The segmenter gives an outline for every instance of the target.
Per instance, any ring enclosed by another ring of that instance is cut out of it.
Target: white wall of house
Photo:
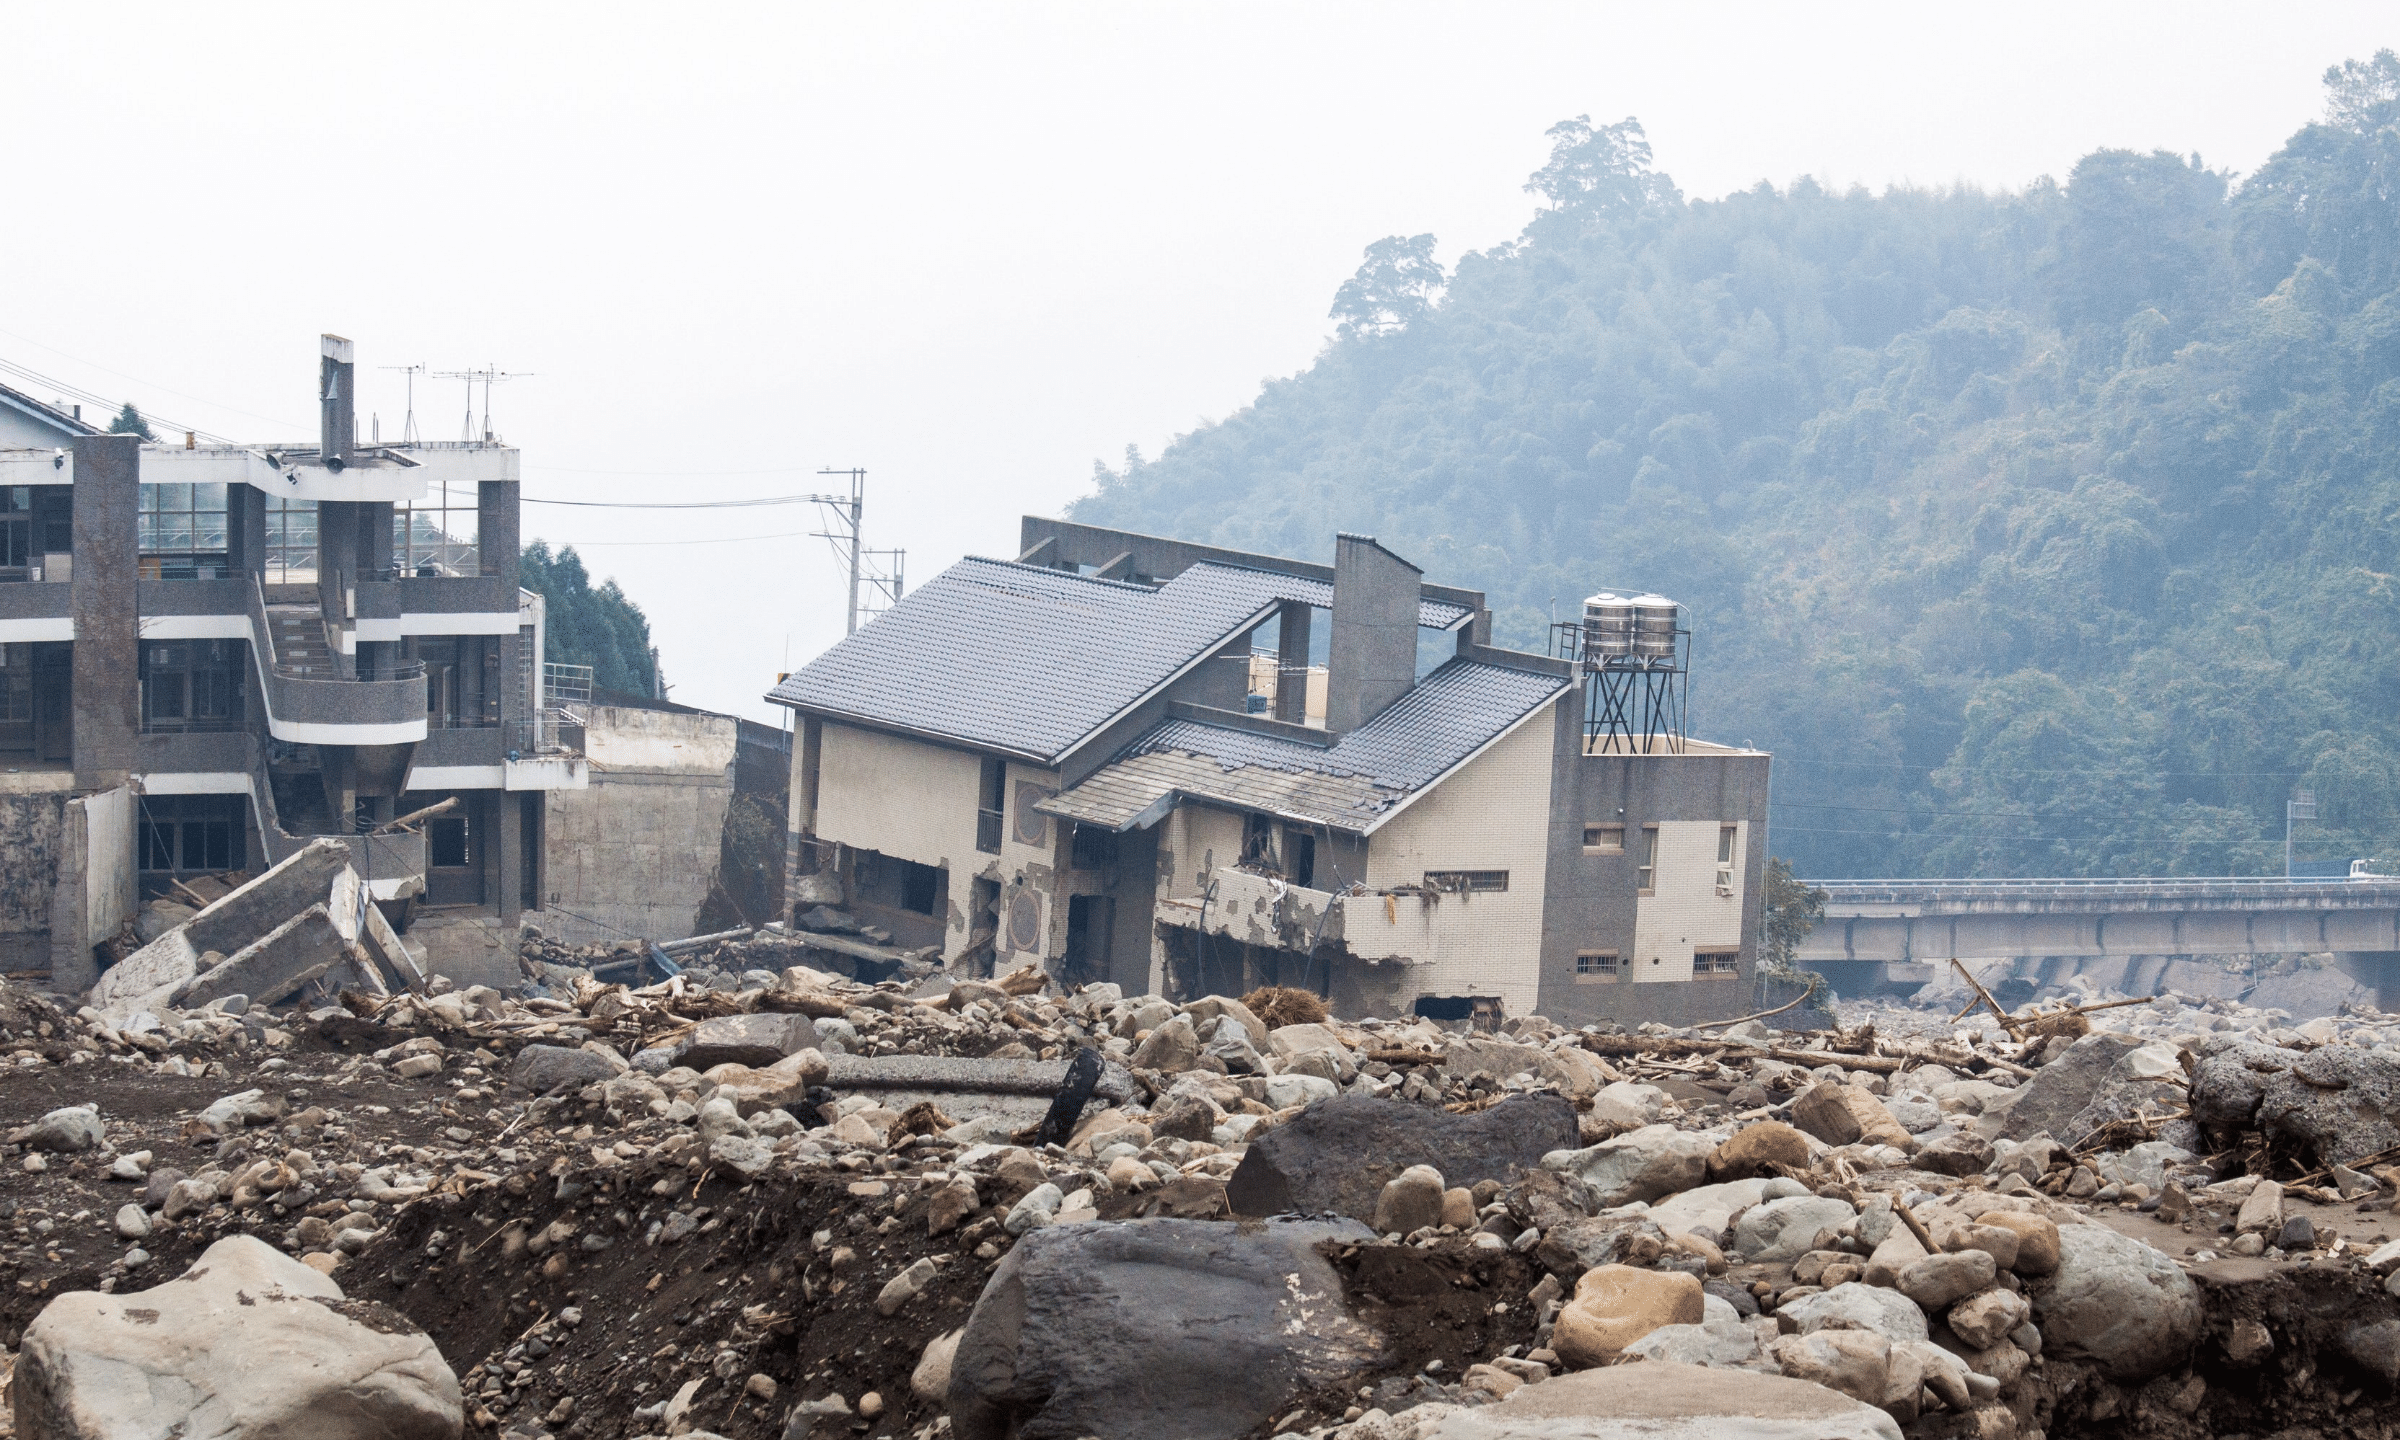
[[[1424,995],[1500,995],[1511,1014],[1532,1013],[1538,994],[1554,743],[1548,710],[1520,725],[1375,832],[1369,840],[1366,883],[1372,890],[1422,882],[1427,871],[1507,870],[1506,891],[1443,895],[1431,902],[1394,896],[1388,910],[1378,898],[1355,899],[1345,906],[1344,935],[1350,951],[1361,957],[1395,957],[1384,964],[1403,964],[1398,1000]]]
[[[1731,883],[1721,891],[1718,885],[1722,823],[1713,821],[1661,822],[1651,890],[1637,898],[1634,947],[1628,978],[1635,983],[1694,981],[1694,953],[1698,951],[1739,951],[1749,826],[1737,822],[1728,877]]]

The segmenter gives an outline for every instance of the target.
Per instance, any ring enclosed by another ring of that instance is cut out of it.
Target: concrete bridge
[[[2222,965],[2202,963],[2207,957],[2331,953],[2334,965],[2359,985],[2381,993],[2400,988],[2400,879],[2294,880],[2246,878],[2194,878],[1967,880],[1853,880],[1813,882],[1827,894],[1824,920],[1799,948],[1798,963],[1821,972],[1845,995],[1908,988],[1933,979],[1949,960],[2011,960],[2015,977],[2040,983],[2083,971],[2110,988],[2138,994],[2175,989],[2198,993],[2230,993]]]

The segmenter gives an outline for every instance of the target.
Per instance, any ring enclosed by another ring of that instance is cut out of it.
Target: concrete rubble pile
[[[79,1006],[0,986],[0,1069],[18,1102],[0,1168],[0,1338],[13,1350],[8,1409],[25,1437],[281,1430],[407,1436],[1300,1436],[1344,1440],[1726,1434],[1915,1437],[2389,1430],[2400,1417],[2400,1243],[2388,1232],[2400,1180],[2400,1027],[2370,1015],[2286,1025],[2226,1001],[1959,1015],[1847,1005],[1840,1030],[1780,1032],[1761,1019],[1703,1029],[1333,1018],[1305,991],[1173,1001],[1098,984],[1069,993],[1031,967],[990,980],[759,963],[816,943],[778,932],[712,941],[661,983],[599,979],[625,952],[528,938],[522,990],[376,982],[386,954],[362,926],[267,965],[263,944],[336,918],[342,880],[324,857],[252,881],[254,939],[226,949],[205,908],[123,963]],[[270,999],[224,988],[255,975]]]

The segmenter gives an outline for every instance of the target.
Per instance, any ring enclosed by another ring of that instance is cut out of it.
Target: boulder
[[[1576,1137],[1576,1112],[1566,1100],[1545,1094],[1517,1097],[1482,1111],[1463,1115],[1398,1101],[1348,1094],[1315,1104],[1251,1143],[1225,1189],[1234,1214],[1331,1213],[1371,1222],[1384,1186],[1411,1165],[1429,1165],[1454,1185],[1470,1187],[1486,1178],[1506,1184],[1521,1172],[1538,1169],[1545,1155],[1572,1145]],[[1274,1034],[1315,1027],[1285,1026]]]
[[[1777,1165],[1806,1172],[1811,1161],[1808,1137],[1794,1127],[1775,1121],[1760,1121],[1744,1127],[1712,1151],[1707,1160],[1707,1176],[1714,1183],[1777,1175]]]
[[[1628,1345],[1664,1325],[1697,1325],[1705,1317],[1704,1294],[1700,1278],[1687,1272],[1650,1270],[1615,1264],[1593,1267],[1578,1280],[1572,1299],[1562,1308],[1553,1325],[1551,1347],[1568,1365],[1580,1368],[1609,1363]]]
[[[1664,1325],[1624,1347],[1618,1359],[1669,1362],[1720,1368],[1773,1369],[1763,1358],[1757,1333],[1738,1319],[1730,1321],[1713,1317],[1699,1324]]]
[[[1702,1233],[1715,1240],[1731,1223],[1735,1213],[1768,1200],[1810,1194],[1808,1187],[1796,1181],[1780,1178],[1769,1180],[1739,1180],[1699,1186],[1654,1203],[1650,1217],[1669,1233]]]
[[[803,1106],[808,1089],[825,1083],[828,1073],[828,1058],[812,1048],[787,1056],[763,1068],[731,1063],[714,1065],[702,1074],[702,1079],[718,1088],[718,1097],[732,1101],[744,1118],[772,1109],[792,1109]]]
[[[1664,1112],[1669,1102],[1666,1092],[1655,1086],[1635,1082],[1619,1081],[1605,1086],[1594,1094],[1591,1108],[1587,1113],[1592,1122],[1610,1131],[1633,1130],[1656,1122]]]
[[[1647,1214],[1627,1214],[1603,1217],[1566,1219],[1544,1229],[1532,1255],[1536,1263],[1569,1283],[1595,1267],[1620,1263],[1646,1264],[1668,1250],[1667,1237]]]
[[[2266,1076],[2256,1118],[2257,1127],[2273,1142],[2281,1142],[2313,1158],[2320,1167],[2353,1160],[2400,1146],[2400,1054],[2348,1045],[2328,1045],[2296,1057],[2286,1072]]]
[[[1913,1138],[1877,1097],[1858,1086],[1821,1080],[1794,1099],[1791,1108],[1794,1126],[1829,1145],[1840,1146],[1860,1143],[1889,1145],[1906,1152],[1914,1146]]]
[[[510,1084],[540,1095],[562,1090],[577,1091],[584,1086],[612,1079],[626,1068],[622,1061],[611,1065],[609,1058],[587,1048],[531,1044],[520,1050],[510,1069]]]
[[[1910,1161],[1913,1168],[1956,1177],[1980,1174],[1992,1163],[1995,1148],[1990,1141],[1972,1132],[1960,1131],[1943,1137],[1919,1149]]]
[[[788,1056],[816,1046],[818,1037],[814,1024],[806,1014],[761,1012],[713,1017],[700,1021],[674,1059],[696,1071],[705,1071],[718,1064],[730,1063],[759,1068],[769,1067]]]
[[[1590,1187],[1598,1204],[1604,1207],[1651,1200],[1700,1185],[1716,1143],[1706,1135],[1678,1130],[1668,1125],[1648,1125],[1583,1149],[1561,1151],[1542,1157],[1543,1166],[1576,1174]]]
[[[2030,1304],[2022,1295],[1996,1286],[1961,1300],[1951,1307],[1946,1319],[1953,1334],[1972,1349],[1985,1350],[1998,1346],[2030,1316]]]
[[[1993,1256],[1978,1249],[1929,1256],[1899,1271],[1895,1288],[1928,1312],[1940,1312],[1958,1300],[1992,1285],[1998,1270]]]
[[[1801,1298],[1778,1308],[1777,1323],[1795,1333],[1810,1333],[1823,1329],[1857,1328],[1872,1331],[1892,1341],[1928,1339],[1930,1331],[1924,1312],[1907,1298],[1892,1290],[1853,1281]]]
[[[1926,1257],[1926,1252],[1911,1232],[1904,1227],[1894,1227],[1869,1255],[1864,1277],[1867,1284],[1896,1288],[1899,1275],[1909,1266]]]
[[[1978,1224],[2013,1231],[2018,1239],[2014,1262],[2008,1267],[2021,1275],[2030,1277],[2049,1274],[2057,1268],[2060,1256],[2060,1230],[2056,1223],[2043,1216],[2025,1212],[1993,1209],[1985,1211],[1978,1219]]]
[[[1734,1223],[1734,1248],[1747,1261],[1754,1263],[1795,1260],[1813,1248],[1813,1239],[1821,1229],[1842,1227],[1856,1217],[1856,1211],[1844,1201],[1807,1195],[1767,1201],[1749,1208]]]
[[[1880,1406],[1889,1387],[1892,1343],[1880,1334],[1856,1329],[1826,1329],[1804,1333],[1780,1335],[1766,1347],[1786,1377],[1811,1382],[1868,1404]]]
[[[1748,1440],[1902,1440],[1899,1426],[1883,1411],[1812,1383],[1777,1375],[1704,1367],[1660,1359],[1581,1372],[1524,1386],[1496,1404],[1455,1410],[1438,1422],[1424,1440],[1719,1440],[1732,1435]]]
[[[1198,1063],[1202,1048],[1192,1020],[1186,1015],[1177,1015],[1156,1028],[1141,1042],[1127,1062],[1132,1068],[1153,1070],[1171,1074],[1190,1070]]]
[[[179,1278],[138,1294],[65,1293],[52,1300],[25,1331],[11,1387],[15,1434],[27,1440],[114,1436],[302,1436],[322,1440],[457,1440],[464,1421],[459,1383],[433,1342],[402,1315],[378,1303],[346,1300],[333,1280],[249,1235],[218,1240]]]
[[[28,1149],[63,1153],[80,1153],[97,1148],[104,1143],[106,1133],[95,1104],[53,1109],[32,1124],[10,1133],[8,1141]]]
[[[2237,1212],[2235,1223],[2237,1233],[2262,1233],[2272,1235],[2280,1231],[2284,1222],[2282,1185],[2271,1180],[2261,1180],[2242,1202]]]
[[[1245,1227],[1168,1218],[1038,1229],[1025,1236],[996,1267],[967,1321],[951,1363],[947,1408],[958,1440],[1000,1440],[1021,1434],[1232,1438],[1263,1427],[1298,1395],[1350,1384],[1377,1361],[1384,1341],[1347,1312],[1339,1277],[1317,1248],[1326,1241],[1358,1243],[1372,1236],[1357,1223],[1279,1220]]]
[[[2139,1065],[2119,1073],[2119,1062],[2144,1047],[2142,1041],[2104,1030],[2085,1035],[2039,1069],[2032,1078],[1985,1106],[1978,1124],[1986,1136],[2022,1140],[2042,1131],[2072,1146],[2108,1120],[2128,1115],[2144,1103],[2156,1110],[2169,1092],[2152,1078],[2132,1073]]]
[[[1378,1200],[1372,1224],[1379,1233],[1406,1235],[1441,1223],[1446,1187],[1439,1171],[1429,1166],[1415,1164],[1386,1184]]]
[[[2030,1294],[2045,1354],[2089,1359],[2112,1379],[2139,1382],[2185,1361],[2202,1330],[2202,1310],[2196,1286],[2170,1258],[2154,1248],[2100,1226],[2084,1224],[2059,1227],[2060,1259],[2056,1272],[2032,1284]]]

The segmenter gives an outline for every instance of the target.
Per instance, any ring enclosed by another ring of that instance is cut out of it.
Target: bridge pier
[[[2372,991],[2378,1008],[2389,1012],[2400,1008],[2400,951],[2351,951],[2334,953],[2334,965],[2363,987]]]

